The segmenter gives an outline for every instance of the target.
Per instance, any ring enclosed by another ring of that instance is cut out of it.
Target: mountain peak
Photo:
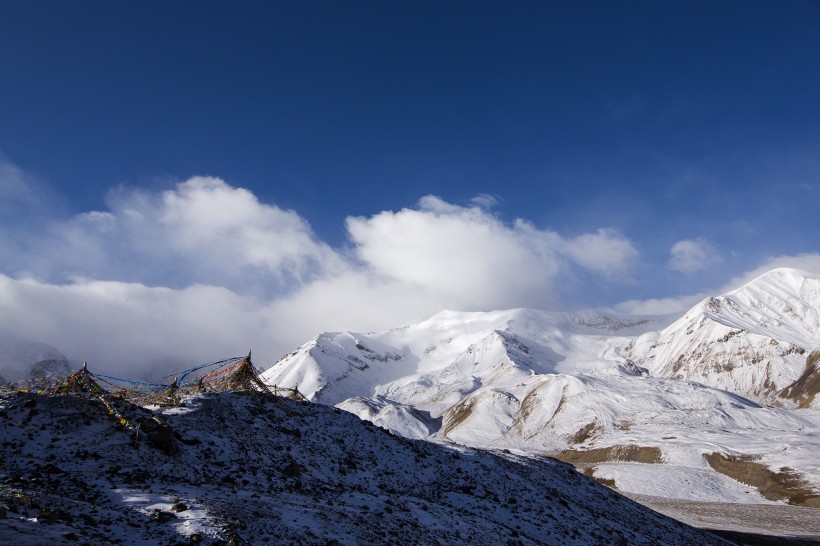
[[[771,270],[736,289],[721,295],[705,299],[676,322],[660,332],[648,343],[639,339],[628,355],[657,376],[692,380],[754,398],[761,402],[773,403],[780,392],[799,378],[806,368],[806,354],[820,346],[820,275],[798,269],[780,268]]]
[[[779,284],[792,285],[796,285],[806,281],[820,281],[820,274],[803,269],[782,267],[769,270],[748,282],[747,284],[752,284],[770,282],[776,282]]]

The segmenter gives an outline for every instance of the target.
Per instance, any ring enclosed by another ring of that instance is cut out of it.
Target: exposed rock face
[[[808,408],[814,406],[817,400],[816,396],[820,390],[820,349],[816,349],[809,354],[806,360],[805,372],[792,384],[785,388],[780,394],[780,396],[790,399],[798,403],[800,408]]]
[[[787,467],[775,472],[757,462],[751,457],[728,456],[720,453],[705,453],[703,456],[712,468],[731,477],[736,480],[756,487],[767,498],[778,501],[786,501],[790,504],[814,507],[820,507],[820,495],[808,484]]]

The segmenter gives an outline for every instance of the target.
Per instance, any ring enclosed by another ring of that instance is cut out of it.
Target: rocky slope
[[[403,439],[334,408],[251,394],[206,394],[185,400],[181,406],[155,413],[119,402],[109,408],[99,400],[76,395],[50,397],[8,393],[0,397],[0,540],[20,545],[49,543],[118,544],[563,544],[718,544],[721,540],[650,511],[591,480],[560,461],[488,453]]]

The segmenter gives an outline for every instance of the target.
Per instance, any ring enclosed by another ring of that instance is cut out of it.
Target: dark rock
[[[176,515],[174,513],[157,509],[155,509],[150,518],[160,523],[165,523],[173,519],[176,519]]]
[[[182,502],[178,502],[171,507],[171,511],[179,513],[180,512],[186,511],[188,510],[188,506]]]
[[[291,462],[285,466],[282,470],[283,474],[288,477],[298,477],[301,475],[302,469],[300,465],[295,462]]]
[[[179,450],[175,437],[173,429],[168,425],[155,418],[141,418],[136,421],[141,432],[147,437],[148,441],[152,446],[169,455],[175,455]]]
[[[48,524],[52,524],[58,521],[69,523],[73,520],[72,516],[68,513],[59,509],[51,509],[47,508],[40,511],[37,515],[37,521]]]

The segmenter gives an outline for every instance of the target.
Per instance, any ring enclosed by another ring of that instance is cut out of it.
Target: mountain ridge
[[[705,299],[664,330],[639,337],[625,352],[640,365],[648,368],[653,375],[699,381],[711,386],[754,398],[764,403],[775,403],[780,393],[796,381],[806,369],[806,354],[820,347],[820,275],[793,269],[775,269],[724,295]]]
[[[722,476],[708,462],[714,453],[728,457],[752,457],[768,468],[794,467],[810,489],[820,493],[820,468],[809,452],[820,447],[820,428],[820,412],[799,413],[770,406],[811,408],[817,381],[805,362],[808,349],[790,342],[813,343],[814,309],[820,309],[816,275],[795,270],[775,270],[725,295],[705,300],[681,316],[639,317],[596,311],[554,313],[525,309],[477,313],[444,311],[420,323],[393,330],[365,334],[324,332],[262,374],[269,382],[285,386],[298,376],[300,391],[312,400],[339,407],[402,435],[489,449],[505,449],[524,454],[552,454],[581,461],[580,452],[608,453],[587,464],[587,472],[645,492],[629,478],[632,448],[648,450],[653,466],[677,465],[681,478],[670,481],[666,494],[698,499],[702,494],[685,484],[708,475],[714,496],[735,502],[769,502],[757,491]],[[756,332],[737,332],[741,320],[749,324],[759,318]],[[724,356],[737,361],[730,370],[718,359]],[[804,310],[806,319],[786,320]],[[774,339],[782,330],[788,339]],[[799,389],[795,383],[807,372]]]

